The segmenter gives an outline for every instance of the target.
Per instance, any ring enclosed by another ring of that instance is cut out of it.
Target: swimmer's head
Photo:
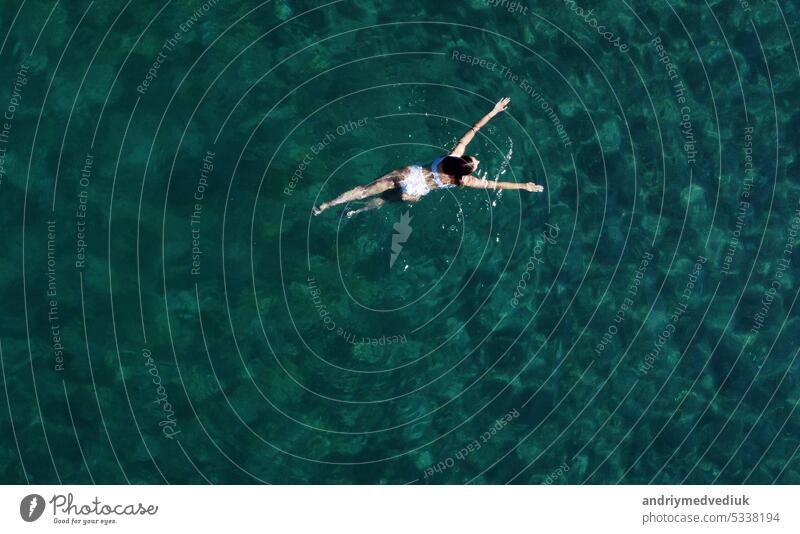
[[[467,176],[475,172],[480,162],[478,159],[473,156],[447,156],[442,161],[439,168],[443,173],[460,178],[463,176]]]

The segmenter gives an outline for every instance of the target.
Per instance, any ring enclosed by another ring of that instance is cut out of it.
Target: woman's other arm
[[[508,182],[498,182],[477,178],[470,175],[462,178],[461,183],[462,186],[481,189],[495,189],[518,190],[526,190],[532,192],[543,192],[543,186],[530,182],[526,183]]]

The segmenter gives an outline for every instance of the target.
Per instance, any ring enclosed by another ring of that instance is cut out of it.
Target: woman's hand
[[[534,192],[543,192],[543,186],[531,182],[525,184],[525,188],[527,191]]]
[[[466,132],[451,151],[451,155],[458,156],[463,156],[467,146],[474,138],[475,134],[490,120],[495,116],[506,109],[510,101],[510,98],[504,97],[496,103],[493,109],[485,115]]]
[[[493,110],[493,114],[497,114],[501,112],[506,110],[510,101],[510,97],[504,97],[496,103]]]

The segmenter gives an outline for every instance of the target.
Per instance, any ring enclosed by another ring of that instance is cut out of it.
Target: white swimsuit
[[[430,192],[430,188],[427,183],[424,176],[422,167],[418,165],[411,166],[410,172],[400,183],[401,192],[411,196],[423,196]]]
[[[430,192],[431,190],[426,181],[423,172],[423,167],[419,165],[413,165],[410,172],[400,183],[401,192],[413,196],[423,196]],[[437,171],[438,166],[445,157],[438,157],[431,164],[432,171],[434,180],[440,188],[446,188],[455,187],[455,184],[444,184],[441,180]]]

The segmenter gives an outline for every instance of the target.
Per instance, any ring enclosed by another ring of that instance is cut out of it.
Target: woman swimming
[[[351,217],[358,213],[379,207],[388,201],[417,202],[433,189],[448,188],[459,186],[483,189],[514,189],[541,192],[543,187],[534,183],[498,182],[477,178],[472,175],[477,169],[480,162],[475,156],[464,156],[467,145],[472,141],[476,133],[492,118],[506,109],[511,99],[506,97],[497,102],[492,111],[480,119],[459,141],[449,155],[434,159],[429,165],[411,165],[387,173],[370,184],[354,188],[331,200],[313,208],[313,214],[318,215],[327,209],[348,202],[374,197],[359,209],[347,211],[347,216]]]

